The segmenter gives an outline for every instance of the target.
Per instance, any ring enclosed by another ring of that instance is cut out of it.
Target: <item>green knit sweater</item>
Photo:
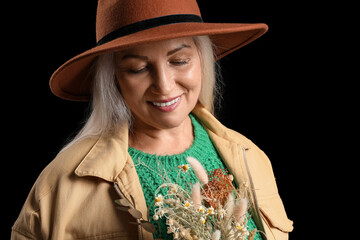
[[[159,168],[157,162],[160,162],[167,172],[168,170],[175,169],[178,165],[187,164],[186,157],[191,156],[199,160],[207,171],[211,171],[219,168],[224,169],[226,168],[213,144],[206,131],[193,115],[190,116],[194,130],[194,140],[190,148],[185,151],[181,154],[169,155],[162,156],[148,154],[140,151],[133,148],[129,147],[128,151],[134,162],[144,194],[147,206],[149,207],[150,220],[156,227],[157,231],[154,235],[154,239],[158,238],[167,239],[173,239],[171,234],[167,234],[167,228],[165,218],[162,218],[156,221],[152,219],[155,207],[154,204],[154,194],[156,189],[163,183],[161,178],[153,171],[149,169],[157,170]],[[195,184],[198,180],[194,172],[190,169],[188,181]],[[177,182],[178,173],[174,170],[167,173],[170,178],[173,182]],[[250,233],[256,226],[252,218],[248,222],[248,229]],[[257,233],[254,239],[258,240],[262,239],[259,233]],[[163,195],[167,195],[164,188],[159,193]],[[139,160],[143,163],[139,165]],[[144,166],[144,163],[147,167]]]

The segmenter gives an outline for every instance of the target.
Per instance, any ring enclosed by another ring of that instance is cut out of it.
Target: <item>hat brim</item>
[[[262,23],[252,24],[218,23],[178,23],[174,24],[161,26],[145,30],[115,39],[102,45],[92,48],[76,56],[69,60],[57,69],[52,75],[49,83],[51,91],[57,96],[61,98],[73,101],[88,101],[91,97],[91,79],[89,76],[90,68],[95,58],[100,55],[111,52],[115,52],[146,43],[183,37],[194,36],[208,35],[216,47],[216,52],[217,60],[253,41],[265,33],[268,29],[267,25]]]

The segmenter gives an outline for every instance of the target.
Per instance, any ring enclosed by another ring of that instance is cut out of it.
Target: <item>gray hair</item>
[[[68,143],[62,150],[67,148],[86,137],[95,136],[113,131],[126,124],[131,128],[132,115],[122,96],[115,77],[115,53],[109,53],[98,56],[92,67],[93,84],[92,101],[92,107],[90,115],[88,119],[83,127],[71,142]],[[202,70],[202,84],[199,98],[199,102],[208,110],[214,114],[215,102],[221,98],[221,87],[218,73],[219,69],[216,64],[212,42],[208,36],[195,36],[194,40],[199,52]]]

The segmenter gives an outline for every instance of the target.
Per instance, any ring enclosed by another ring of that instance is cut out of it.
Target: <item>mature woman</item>
[[[293,224],[287,217],[277,189],[270,162],[266,156],[257,146],[240,134],[225,127],[213,115],[215,102],[218,94],[215,69],[215,61],[261,36],[267,29],[266,24],[220,24],[203,22],[195,0],[172,1],[168,0],[100,0],[98,4],[97,21],[97,46],[71,59],[55,72],[50,81],[50,87],[56,96],[73,101],[92,100],[92,113],[81,131],[57,156],[41,174],[33,187],[13,228],[12,239],[149,239],[155,238],[172,239],[173,235],[168,233],[165,218],[160,221],[154,218],[154,191],[163,183],[156,171],[159,161],[166,171],[186,164],[188,155],[198,159],[206,170],[225,169],[234,176],[235,184],[244,178],[250,185],[251,208],[248,213],[247,230],[257,229],[255,239],[287,239]],[[157,231],[153,234],[133,223],[134,219],[128,212],[117,210],[114,200],[120,198],[126,199],[149,221],[155,225]],[[194,183],[198,180],[196,174],[188,174],[188,181]],[[168,174],[175,181],[177,176]]]

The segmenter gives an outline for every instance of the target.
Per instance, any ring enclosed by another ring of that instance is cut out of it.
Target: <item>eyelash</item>
[[[189,63],[189,59],[184,59],[186,60],[182,60],[170,61],[170,63],[176,66],[180,66],[185,65]],[[138,70],[135,70],[131,69],[130,68],[129,73],[134,74],[139,74],[145,72],[148,68],[148,66],[146,66]]]
[[[177,66],[184,65],[189,63],[189,59],[184,59],[186,60],[180,60],[172,61],[169,63],[176,65]]]
[[[145,71],[146,68],[147,70],[147,67],[144,67],[138,70],[134,70],[130,69],[128,72],[132,74],[139,74]]]

